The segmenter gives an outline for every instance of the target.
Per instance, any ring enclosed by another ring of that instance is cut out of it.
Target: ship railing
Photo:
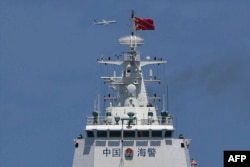
[[[103,116],[98,116],[100,117],[87,117],[87,125],[105,125],[107,121],[107,117]]]
[[[173,121],[172,117],[168,117],[158,116],[157,119],[150,118],[146,119],[137,119],[135,118],[131,124],[132,125],[173,125]],[[118,125],[120,124],[121,126],[121,121],[117,122],[111,117],[104,116],[101,116],[97,117],[87,117],[87,125]],[[127,122],[123,122],[126,124],[127,124]]]
[[[166,117],[158,116],[157,119],[147,118],[149,119],[141,119],[139,124],[144,125],[173,125],[173,121],[172,117]]]

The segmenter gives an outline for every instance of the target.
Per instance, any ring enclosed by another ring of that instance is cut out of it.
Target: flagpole
[[[132,8],[131,15],[131,28],[132,26],[131,31],[131,32],[132,37],[135,33],[135,29],[136,30],[134,17],[135,13],[133,9]]]

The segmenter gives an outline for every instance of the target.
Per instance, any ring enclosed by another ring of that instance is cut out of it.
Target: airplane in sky
[[[94,20],[94,24],[97,25],[106,25],[116,23],[118,22],[114,20],[105,20],[103,19],[102,21],[98,21]]]

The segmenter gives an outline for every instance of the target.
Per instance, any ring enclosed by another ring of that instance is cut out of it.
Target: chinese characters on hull
[[[148,148],[137,148],[137,157],[155,157],[157,152],[156,153],[156,148],[150,147]],[[121,148],[106,148],[104,149],[103,150],[103,155],[106,157],[120,157],[121,155]]]

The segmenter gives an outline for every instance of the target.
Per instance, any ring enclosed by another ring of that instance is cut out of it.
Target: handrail
[[[170,115],[170,117],[158,116],[157,119],[152,118],[144,119],[134,119],[131,125],[173,125],[173,119]],[[97,117],[87,117],[87,125],[121,125],[121,121],[117,124],[114,118],[115,117],[99,116]],[[129,120],[124,120],[124,124],[128,124]]]

